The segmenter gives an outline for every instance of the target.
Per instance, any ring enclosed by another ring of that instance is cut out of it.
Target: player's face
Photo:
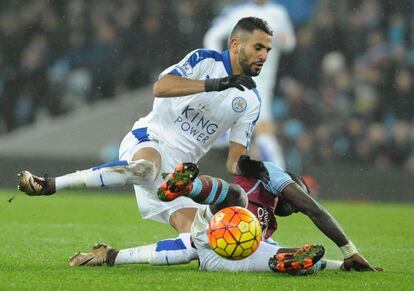
[[[244,74],[252,76],[256,76],[260,74],[262,68],[267,58],[268,54],[271,49],[271,36],[264,32],[260,30],[254,30],[241,44],[239,53],[238,57],[240,66]]]

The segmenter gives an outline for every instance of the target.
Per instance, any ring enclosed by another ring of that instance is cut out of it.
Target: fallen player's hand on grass
[[[360,271],[372,271],[374,272],[379,271],[383,271],[383,268],[374,266],[371,265],[364,257],[357,253],[350,257],[344,260],[343,267],[344,271],[353,271],[351,270]]]

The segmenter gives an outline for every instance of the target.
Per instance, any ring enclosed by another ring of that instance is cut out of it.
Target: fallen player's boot
[[[306,245],[298,249],[293,252],[284,252],[276,253],[269,261],[269,266],[273,271],[285,273],[298,274],[298,270],[299,271],[311,268],[314,265],[322,258],[325,252],[323,245]]]
[[[157,194],[160,200],[165,201],[171,201],[177,198],[177,197],[184,196],[190,193],[192,189],[192,185],[199,172],[197,165],[193,163],[180,163],[176,168],[169,176],[168,180],[164,183],[158,188]],[[169,174],[163,174],[164,177]]]
[[[117,252],[109,246],[104,243],[100,243],[95,245],[90,252],[86,253],[77,252],[75,255],[70,258],[68,262],[69,266],[73,267],[78,266],[101,266],[105,264],[109,265],[113,265],[113,263],[108,263],[108,258],[111,254],[111,252]]]
[[[296,275],[303,276],[313,275],[327,268],[327,264],[326,260],[322,259],[317,262],[311,267],[307,269],[304,269],[300,270],[296,273],[292,273],[292,275]]]
[[[43,177],[39,177],[33,174],[26,170],[22,170],[18,175],[19,181],[17,188],[28,195],[34,196],[45,195],[50,195],[55,193],[55,183],[54,178],[50,178],[46,175]]]

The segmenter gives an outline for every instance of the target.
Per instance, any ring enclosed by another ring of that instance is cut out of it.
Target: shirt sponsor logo
[[[269,212],[267,209],[260,207],[258,207],[257,210],[257,217],[260,223],[262,228],[262,231],[264,234],[267,230],[269,222]]]
[[[232,107],[234,111],[240,113],[244,111],[247,107],[247,103],[245,99],[241,97],[236,97],[232,102]]]
[[[209,140],[211,136],[215,134],[218,128],[218,124],[213,122],[205,117],[203,113],[187,105],[178,117],[174,121],[175,124],[179,125],[180,129],[193,137],[197,142],[205,143]]]

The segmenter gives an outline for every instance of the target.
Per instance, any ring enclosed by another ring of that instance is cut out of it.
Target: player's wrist
[[[220,79],[207,79],[204,81],[205,91],[205,92],[220,91]]]
[[[352,242],[353,241],[349,241],[346,245],[340,247],[340,249],[343,255],[344,259],[347,259],[358,253],[358,251],[356,247]]]

